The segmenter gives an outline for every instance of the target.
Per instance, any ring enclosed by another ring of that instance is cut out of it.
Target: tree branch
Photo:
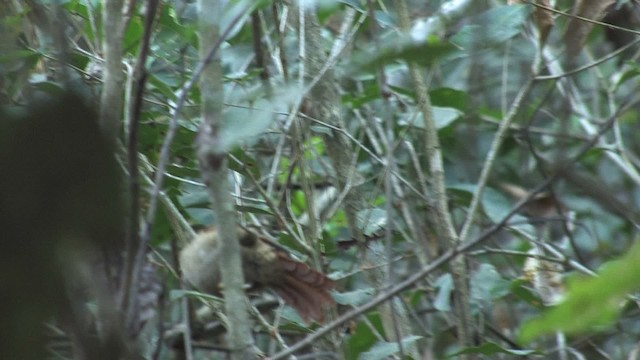
[[[229,190],[226,149],[220,147],[220,133],[223,117],[223,80],[220,56],[217,52],[211,62],[203,71],[200,86],[202,101],[202,121],[196,142],[198,160],[203,179],[208,188],[214,211],[217,216],[218,231],[220,235],[220,271],[224,286],[225,312],[228,319],[229,331],[229,343],[231,358],[241,360],[255,358],[248,308],[248,302],[243,287],[245,282],[237,232],[235,206]],[[208,58],[208,50],[212,45],[220,42],[220,25],[223,19],[224,9],[224,0],[198,0],[199,14],[204,15],[199,17],[200,58],[204,64]]]

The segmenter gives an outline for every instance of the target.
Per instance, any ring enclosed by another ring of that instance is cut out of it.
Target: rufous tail
[[[289,258],[283,254],[278,254],[278,262],[285,273],[284,278],[279,284],[271,286],[283,300],[297,311],[305,322],[309,322],[314,319],[317,323],[322,323],[324,319],[324,308],[333,306],[335,303],[329,291],[335,287],[335,283],[325,275],[311,268],[307,265]]]

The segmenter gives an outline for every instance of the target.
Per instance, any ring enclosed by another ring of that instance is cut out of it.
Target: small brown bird
[[[291,259],[285,252],[262,240],[252,232],[239,227],[238,234],[241,246],[241,254],[245,279],[254,289],[261,289],[268,288],[274,290],[286,303],[294,308],[306,322],[312,320],[323,322],[323,308],[335,304],[329,292],[335,286],[334,282],[325,275],[313,269],[301,262]],[[221,277],[218,265],[219,251],[217,229],[213,227],[198,234],[192,242],[181,251],[180,260],[184,279],[202,291],[214,294],[219,294],[221,289]]]

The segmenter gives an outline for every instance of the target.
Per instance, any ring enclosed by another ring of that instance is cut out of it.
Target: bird
[[[260,290],[270,289],[282,298],[284,302],[294,308],[305,322],[315,321],[322,324],[324,317],[324,309],[332,307],[335,303],[331,295],[331,290],[335,288],[335,282],[324,274],[311,268],[306,264],[292,258],[282,249],[278,248],[252,231],[238,226],[238,237],[241,247],[242,266],[245,279],[251,289]],[[211,227],[198,233],[195,237],[180,253],[180,262],[183,278],[197,289],[203,292],[218,295],[222,291],[221,275],[218,263],[220,256],[220,237],[217,227]]]

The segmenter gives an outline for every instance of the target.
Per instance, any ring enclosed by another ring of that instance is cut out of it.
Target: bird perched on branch
[[[323,322],[323,307],[333,306],[334,302],[329,291],[336,286],[334,282],[325,275],[311,268],[305,264],[289,257],[287,253],[271,244],[254,233],[242,228],[238,228],[238,236],[241,246],[241,255],[245,280],[254,289],[270,289],[276,292],[286,303],[294,308],[307,323],[311,320]],[[220,254],[218,233],[215,226],[198,234],[191,243],[182,250],[180,256],[180,261],[184,279],[201,291],[214,294],[219,294],[222,287],[220,270],[218,264]]]

